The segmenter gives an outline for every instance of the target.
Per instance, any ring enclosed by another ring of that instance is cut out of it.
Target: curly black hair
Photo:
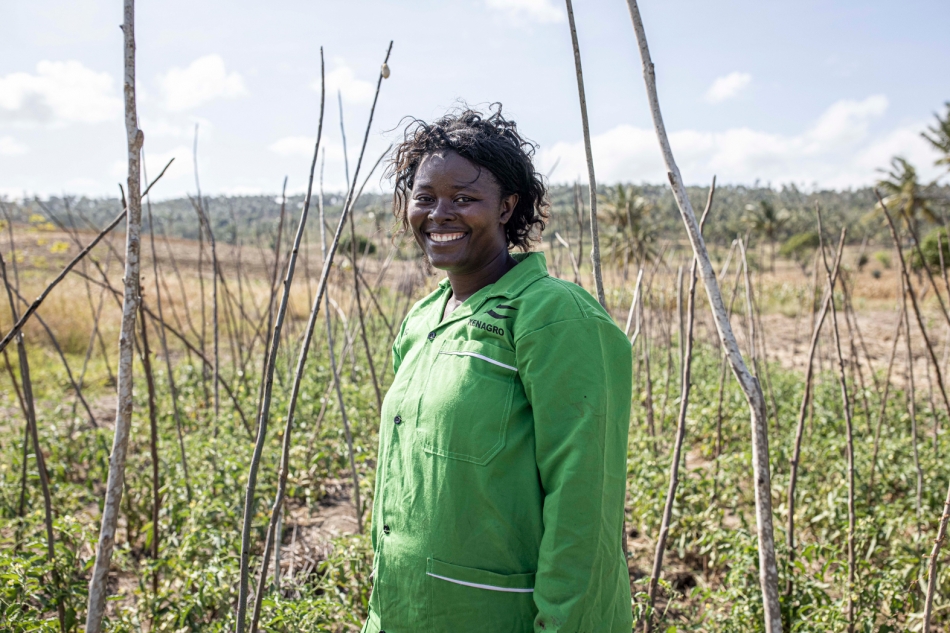
[[[539,239],[549,215],[547,192],[542,175],[535,170],[532,159],[537,146],[519,134],[516,123],[502,116],[502,104],[496,103],[489,107],[489,116],[467,107],[448,113],[432,123],[413,118],[406,127],[403,142],[396,146],[389,162],[386,176],[395,180],[393,212],[404,231],[409,229],[407,214],[408,203],[417,169],[426,155],[439,150],[452,150],[475,164],[488,170],[500,184],[502,197],[518,194],[518,202],[505,228],[509,248],[518,248],[527,252],[531,243]]]

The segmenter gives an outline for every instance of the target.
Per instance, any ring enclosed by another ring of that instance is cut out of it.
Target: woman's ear
[[[506,224],[511,217],[519,201],[519,194],[513,194],[501,198],[501,211],[500,220],[501,224]]]

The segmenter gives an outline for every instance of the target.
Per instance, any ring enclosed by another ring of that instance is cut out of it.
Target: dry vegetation
[[[158,406],[161,501],[158,560],[150,558],[151,458],[143,369],[138,360],[136,404],[128,480],[110,586],[116,594],[107,611],[107,630],[224,630],[232,627],[242,487],[253,441],[235,407],[254,420],[276,251],[241,244],[217,248],[222,275],[234,304],[225,310],[247,316],[235,330],[221,323],[221,371],[234,394],[214,417],[210,368],[168,331],[191,489],[189,500],[156,320],[148,319]],[[9,373],[4,375],[3,472],[4,607],[14,630],[57,629],[55,603],[63,601],[69,618],[83,613],[86,572],[93,553],[114,409],[115,354],[120,303],[97,275],[96,261],[117,291],[121,280],[119,235],[96,249],[84,273],[69,276],[38,312],[55,336],[76,379],[81,373],[96,315],[105,346],[94,341],[81,387],[99,428],[88,420],[47,333],[35,319],[25,329],[37,406],[39,434],[51,480],[59,586],[49,585],[36,462],[30,459],[22,479],[23,418]],[[871,264],[859,271],[860,246],[847,247],[842,265],[854,313],[856,347],[845,349],[854,402],[858,484],[858,621],[870,630],[918,629],[928,549],[940,510],[940,487],[950,473],[938,450],[946,415],[935,400],[921,334],[912,328],[918,451],[924,487],[917,516],[906,355],[901,348],[895,360],[885,418],[877,417],[898,314],[899,288],[896,271]],[[682,470],[657,605],[657,623],[686,630],[755,630],[759,624],[746,411],[735,383],[727,377],[722,397],[721,446],[718,442],[720,364],[712,319],[701,294],[696,307],[694,368]],[[358,534],[339,406],[334,396],[325,329],[313,344],[294,427],[289,480],[280,531],[279,586],[271,573],[260,622],[265,630],[355,630],[365,612],[371,560],[367,538]],[[668,242],[663,256],[645,267],[631,435],[628,522],[631,577],[639,606],[650,570],[679,403],[677,273],[688,261],[688,245]],[[799,568],[781,569],[782,583],[793,578],[794,592],[782,606],[800,622],[798,630],[829,631],[843,627],[843,575],[847,567],[842,411],[836,389],[832,338],[826,322],[816,354],[816,391],[807,422],[798,488]],[[757,349],[770,406],[773,494],[780,561],[787,557],[783,550],[788,468],[813,319],[811,309],[821,299],[812,270],[781,259],[774,272],[752,265],[751,278],[760,333]],[[352,267],[344,258],[329,288],[337,360],[368,518],[376,443],[376,405],[352,290]],[[377,232],[360,266],[374,297],[364,291],[365,323],[383,390],[388,381],[390,331],[413,302],[432,289],[439,277],[423,273],[410,245]],[[211,360],[210,271],[208,248],[187,239],[156,240],[165,319]],[[38,222],[13,225],[13,235],[20,294],[32,298],[78,249],[68,234]],[[321,268],[319,251],[309,248],[295,284],[278,363],[275,416],[285,407],[297,349]],[[266,441],[254,535],[257,568],[274,485],[283,425],[274,424]],[[713,255],[727,297],[738,287],[733,324],[744,352],[751,350],[743,282],[736,285],[737,257],[722,274],[729,244],[719,244]],[[621,328],[626,324],[635,281],[634,266],[605,268],[608,303]],[[924,297],[926,318],[944,364],[950,338],[932,289]],[[568,251],[558,243],[544,246],[552,274],[574,280]],[[145,249],[142,284],[146,308],[156,311],[150,249]],[[947,578],[942,571],[935,622],[946,619]],[[881,423],[876,480],[872,489],[869,478],[876,426]],[[646,355],[650,356],[651,401],[646,398]],[[767,245],[761,244],[752,260],[766,261]],[[591,287],[589,266],[582,267],[581,284]],[[11,325],[8,309],[0,312],[3,331]],[[285,267],[286,240],[277,266]]]

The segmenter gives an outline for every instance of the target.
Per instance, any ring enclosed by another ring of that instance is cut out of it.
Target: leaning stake
[[[935,371],[939,388],[946,410],[950,415],[950,400],[947,396],[939,363],[936,358],[933,348],[925,329],[916,293],[911,282],[894,222],[879,192],[875,188],[875,194],[880,203],[889,227],[896,249],[901,267],[901,273],[904,280],[906,294],[910,296],[915,316],[924,342]],[[948,521],[950,517],[950,486],[948,491],[931,554],[928,571],[928,583],[923,618],[923,633],[929,633],[933,608],[933,601],[937,583],[937,564],[943,540],[946,536]],[[905,335],[910,336],[909,326]]]
[[[683,353],[681,357],[681,396],[676,438],[670,470],[670,481],[661,522],[661,527],[655,550],[654,564],[648,586],[648,601],[649,605],[644,622],[644,632],[649,633],[652,629],[652,613],[670,526],[672,511],[679,479],[678,477],[681,454],[686,432],[686,420],[691,384],[691,368],[693,345],[693,332],[695,312],[695,299],[697,278],[696,273],[696,260],[694,257],[690,267],[687,314],[688,322],[682,334]],[[706,208],[701,219],[701,227],[705,222],[712,205],[715,188],[715,178],[710,189]]]
[[[822,235],[823,231],[820,210],[816,204],[816,212],[818,223],[819,247],[826,274],[832,319],[832,330],[838,368],[838,376],[846,427],[846,447],[848,502],[848,532],[847,536],[848,570],[847,603],[848,633],[854,633],[855,605],[854,601],[856,574],[855,547],[855,530],[856,524],[854,478],[854,450],[851,400],[849,395],[837,316],[837,310],[834,300],[834,286],[832,270],[828,260]],[[840,243],[842,249],[845,239],[846,229],[842,229]]]
[[[597,206],[597,193],[590,137],[586,100],[580,54],[571,0],[566,0],[566,6],[569,20],[577,78],[583,132],[588,170],[590,219],[592,243],[591,256],[594,278],[598,301],[606,310],[606,302],[602,277],[598,225],[596,212]]]
[[[674,195],[688,234],[701,273],[722,345],[750,408],[752,435],[752,459],[753,463],[759,560],[759,575],[763,598],[765,633],[781,633],[782,623],[778,591],[778,576],[774,545],[768,441],[765,402],[759,383],[748,371],[738,347],[699,226],[669,144],[658,101],[654,71],[642,22],[636,0],[627,0],[643,63],[644,76],[652,116]]]

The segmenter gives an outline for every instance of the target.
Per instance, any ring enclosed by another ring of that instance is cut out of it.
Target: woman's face
[[[508,245],[504,228],[517,203],[518,194],[502,197],[500,186],[491,172],[474,164],[454,151],[444,150],[425,155],[416,172],[407,211],[407,217],[415,238],[434,267],[458,275],[477,272],[501,255],[507,253]]]

